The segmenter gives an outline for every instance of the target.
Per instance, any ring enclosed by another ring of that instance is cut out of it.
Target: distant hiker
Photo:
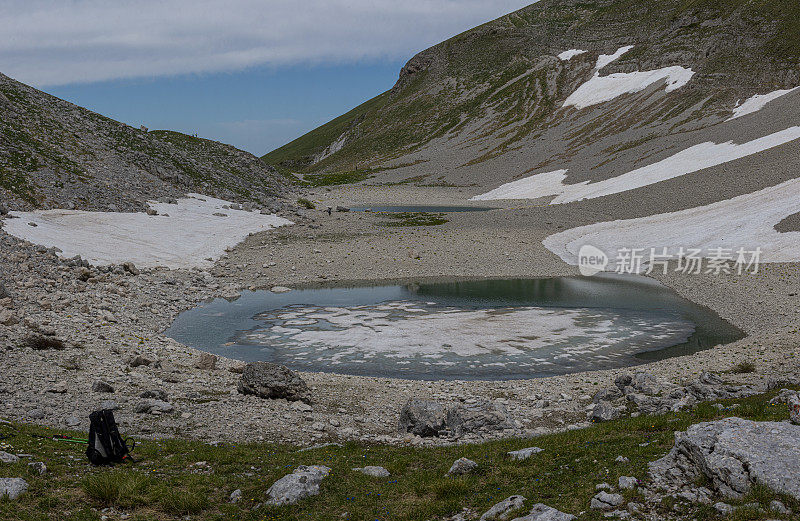
[[[328,208],[327,206],[327,210],[326,210],[329,216],[332,215],[332,207],[329,206]]]

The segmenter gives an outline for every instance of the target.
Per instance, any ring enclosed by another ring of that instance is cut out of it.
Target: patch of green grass
[[[743,374],[752,373],[756,371],[756,366],[753,362],[749,361],[742,361],[733,367],[729,372],[736,374]]]
[[[414,212],[401,212],[399,213],[390,213],[384,214],[392,221],[385,221],[380,223],[381,225],[391,227],[435,226],[444,224],[449,222],[444,213]]]
[[[355,171],[335,172],[331,173],[309,174],[304,177],[305,184],[314,187],[330,186],[348,184],[360,182],[368,179],[372,172],[368,170],[357,170]]]
[[[735,416],[756,420],[782,421],[789,417],[786,407],[768,405],[776,391],[745,399],[721,401],[726,407],[721,411],[707,403],[688,411],[653,417],[644,416],[597,424],[589,428],[541,436],[534,439],[508,439],[479,444],[429,448],[352,443],[299,452],[293,447],[267,443],[208,445],[201,442],[177,439],[139,440],[134,455],[138,461],[113,468],[91,467],[85,459],[83,446],[30,436],[61,434],[81,435],[27,424],[0,425],[0,433],[16,452],[31,454],[34,461],[46,461],[49,471],[42,476],[27,474],[26,462],[0,466],[0,478],[24,475],[31,488],[15,501],[0,501],[0,520],[98,520],[98,509],[110,506],[139,520],[179,520],[188,515],[196,521],[255,520],[307,521],[339,519],[346,512],[351,520],[418,521],[451,516],[466,507],[480,513],[510,495],[520,494],[528,498],[524,511],[538,501],[579,516],[579,521],[602,521],[603,515],[588,508],[598,482],[615,483],[621,475],[647,480],[647,463],[663,456],[674,444],[674,431],[682,431],[693,423]],[[272,483],[299,465],[323,464],[332,468],[332,474],[322,482],[320,495],[306,499],[293,506],[253,508],[263,502]],[[800,511],[799,503],[758,486],[749,495],[730,504],[741,505],[754,501],[765,507],[775,498],[796,511]],[[480,465],[476,473],[458,477],[445,476],[450,466],[458,457],[468,457]],[[505,452],[535,445],[545,451],[523,462],[511,462]],[[376,479],[351,470],[366,465],[383,465],[393,474],[388,478]],[[691,506],[684,513],[688,519],[720,519],[707,507]],[[731,520],[781,518],[773,513],[750,513],[743,511]],[[241,488],[244,497],[236,504],[229,503],[230,492]],[[622,464],[614,463],[617,455],[626,455],[631,461]],[[633,493],[625,493],[629,499],[641,499]]]
[[[316,206],[313,202],[306,198],[298,198],[297,201],[298,205],[307,209],[314,209],[317,207]]]
[[[81,481],[81,486],[85,494],[92,500],[103,506],[112,506],[124,508],[128,508],[147,503],[146,493],[152,484],[151,480],[145,475],[138,471],[129,469],[99,469],[96,473],[89,475]]]

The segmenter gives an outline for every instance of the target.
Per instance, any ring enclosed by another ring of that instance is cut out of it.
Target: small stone
[[[72,416],[70,416],[65,419],[65,423],[68,427],[72,428],[77,427],[81,424],[81,420],[79,418]]]
[[[0,498],[6,496],[11,500],[15,500],[28,489],[28,484],[23,478],[0,478]]]
[[[525,497],[519,495],[515,495],[507,498],[496,504],[481,516],[479,521],[504,521],[508,520],[513,512],[521,508],[526,500]]]
[[[452,465],[447,474],[450,475],[462,475],[470,473],[474,471],[478,468],[478,464],[474,461],[464,457],[463,457],[456,460]]]
[[[615,460],[616,463],[620,463],[622,464],[627,463],[630,461],[627,457],[620,455]]]
[[[114,387],[109,383],[103,380],[96,380],[92,385],[92,392],[110,393],[114,393],[115,391]]]
[[[122,264],[124,270],[132,275],[136,276],[140,274],[140,272],[138,268],[134,265],[134,263],[129,261]]]
[[[6,464],[13,464],[19,462],[19,457],[13,454],[4,451],[0,451],[0,462]]]
[[[44,419],[46,415],[44,411],[41,409],[33,409],[28,412],[28,417],[31,419],[37,420]]]
[[[736,509],[732,505],[722,502],[718,502],[713,505],[713,509],[719,514],[725,516],[731,514]]]
[[[136,405],[135,410],[136,414],[157,413],[161,413],[166,414],[174,412],[174,406],[167,402],[159,400],[146,400]]]
[[[210,353],[201,353],[195,365],[196,368],[202,370],[215,370],[217,363],[217,357]]]
[[[362,468],[355,468],[352,470],[357,471],[369,476],[374,477],[382,478],[390,476],[390,472],[383,467],[379,466],[367,466]]]
[[[514,520],[515,521],[572,521],[576,519],[576,517],[570,514],[565,513],[541,503],[539,503],[534,505],[528,515]]]
[[[789,396],[787,400],[788,407],[789,409],[790,421],[796,425],[800,425],[800,395],[794,394]]]
[[[131,359],[129,363],[130,367],[134,368],[141,366],[147,366],[152,365],[153,361],[141,355],[137,355]]]
[[[139,396],[140,398],[149,399],[153,399],[163,401],[168,401],[168,395],[164,390],[160,389],[153,389],[142,392]]]
[[[32,474],[41,475],[46,474],[47,470],[45,463],[41,462],[32,462],[28,464],[28,469]]]
[[[784,505],[781,501],[777,500],[772,500],[769,505],[769,509],[773,512],[777,513],[781,515],[789,515],[793,512],[789,508]]]
[[[511,457],[512,460],[519,461],[525,460],[536,454],[538,454],[544,450],[536,446],[508,452],[507,455]]]
[[[618,485],[620,489],[625,490],[630,490],[634,488],[638,485],[638,481],[635,477],[625,476],[621,476],[618,481]]]
[[[241,489],[235,489],[231,494],[229,499],[230,503],[235,503],[239,502],[242,498],[242,493]]]
[[[592,498],[590,505],[591,508],[597,510],[604,510],[609,511],[614,509],[625,501],[621,494],[613,494],[603,491],[601,491]]]
[[[100,408],[103,409],[114,411],[119,409],[119,405],[114,401],[110,400],[105,400],[100,403]]]
[[[286,293],[292,291],[292,289],[284,286],[273,286],[270,290],[271,292],[276,293]]]

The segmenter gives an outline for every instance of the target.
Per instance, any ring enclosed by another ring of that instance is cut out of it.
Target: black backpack
[[[115,464],[128,460],[134,461],[130,455],[136,443],[131,440],[125,440],[120,436],[112,410],[104,409],[90,413],[90,425],[88,441],[88,446],[86,453],[89,460],[93,465]]]

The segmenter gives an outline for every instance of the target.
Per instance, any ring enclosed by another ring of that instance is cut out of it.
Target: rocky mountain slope
[[[416,55],[403,68],[394,88],[263,157],[268,162],[306,171],[342,171],[371,168],[379,181],[468,186],[491,186],[545,168],[551,171],[577,161],[596,177],[611,168],[627,168],[636,160],[681,144],[693,145],[708,137],[699,132],[725,122],[739,102],[754,95],[800,86],[800,8],[795,1],[741,0],[544,0],[455,37]],[[608,99],[581,96],[576,91],[601,76],[622,79],[621,93]],[[571,181],[583,181],[587,176],[572,169]]]
[[[0,202],[17,209],[62,207],[95,210],[143,210],[147,199],[179,196],[188,192],[199,192],[229,200],[254,201],[268,207],[282,191],[283,179],[275,170],[253,155],[228,145],[175,132],[136,129],[54,97],[0,74]]]

